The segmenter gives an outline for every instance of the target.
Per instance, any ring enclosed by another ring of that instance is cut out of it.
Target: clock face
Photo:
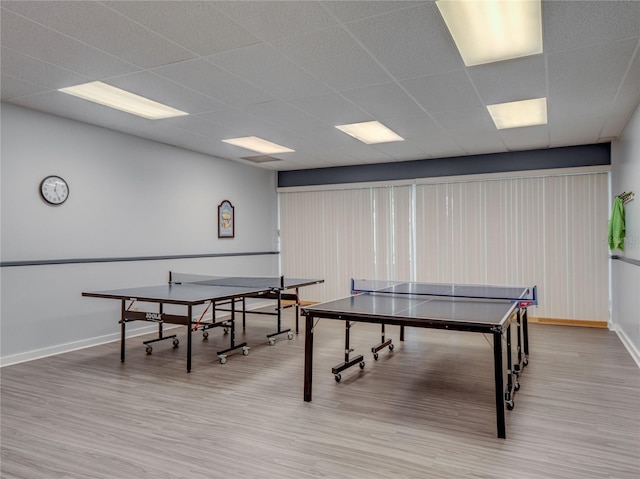
[[[54,205],[59,205],[65,202],[69,195],[69,189],[65,180],[58,176],[48,176],[41,182],[40,191],[43,199],[48,203]]]

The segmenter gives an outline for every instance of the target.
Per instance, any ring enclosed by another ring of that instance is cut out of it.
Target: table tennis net
[[[280,277],[265,277],[219,276],[191,273],[170,272],[170,276],[169,280],[171,284],[191,284],[213,286],[253,287],[264,289],[272,289],[281,288],[283,279]]]
[[[433,296],[465,298],[492,299],[526,302],[530,305],[537,304],[536,293],[536,287],[484,285],[470,285],[439,283],[428,283],[382,280],[352,279],[352,294],[378,294],[424,296]]]

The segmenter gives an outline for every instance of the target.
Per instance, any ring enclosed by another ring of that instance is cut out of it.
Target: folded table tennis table
[[[345,321],[345,361],[331,369],[336,381],[340,381],[342,371],[355,365],[364,368],[365,364],[362,354],[350,358],[350,330],[353,323],[364,322],[382,324],[382,342],[370,348],[376,360],[380,350],[386,347],[393,350],[393,342],[385,337],[384,325],[397,325],[401,327],[401,341],[405,326],[475,332],[493,335],[493,347],[496,420],[498,437],[506,439],[505,404],[508,409],[514,408],[514,395],[520,386],[518,377],[523,367],[528,364],[528,341],[527,308],[537,304],[537,287],[515,287],[422,283],[370,280],[352,280],[352,296],[301,308],[305,318],[305,334],[304,401],[312,401],[313,346],[315,321],[324,318]],[[512,335],[510,327],[513,322],[517,327],[517,361],[512,361],[511,348]],[[506,342],[506,371],[503,362],[503,336]],[[504,382],[505,373],[507,380],[506,389]]]
[[[191,372],[192,344],[192,331],[203,330],[203,340],[208,336],[208,329],[215,327],[223,327],[226,333],[230,331],[228,348],[216,353],[221,363],[225,363],[229,352],[240,348],[244,356],[250,352],[246,342],[236,344],[235,327],[236,302],[242,302],[243,326],[245,322],[246,313],[275,315],[277,319],[277,330],[267,335],[270,344],[274,345],[277,335],[286,334],[290,340],[294,337],[290,329],[282,329],[281,312],[285,307],[294,306],[296,319],[296,334],[298,332],[299,300],[299,288],[324,282],[324,280],[277,277],[227,277],[170,272],[168,284],[152,286],[83,292],[81,296],[114,299],[121,301],[120,323],[121,327],[121,361],[125,362],[126,323],[134,321],[144,321],[158,323],[158,337],[144,342],[148,355],[152,350],[152,343],[172,339],[174,348],[179,346],[178,335],[164,335],[163,324],[185,325],[187,334],[187,372]],[[246,304],[247,298],[276,300],[277,304],[275,312],[259,311],[247,311]],[[182,314],[164,311],[168,305],[185,306],[186,310]],[[157,304],[157,309],[141,311],[136,308],[132,309],[133,304],[145,304],[144,309],[148,309],[147,303]],[[199,318],[194,318],[194,307],[200,305],[206,308]],[[230,316],[217,320],[216,311],[230,312]],[[212,310],[212,321],[202,321],[207,310]],[[283,305],[283,301],[293,301],[290,305]]]

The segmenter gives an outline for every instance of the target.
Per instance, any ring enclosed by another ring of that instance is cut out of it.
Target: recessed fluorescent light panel
[[[502,129],[515,128],[547,124],[547,105],[546,98],[539,98],[492,105],[488,105],[487,108],[497,128]]]
[[[405,141],[403,138],[378,121],[367,122],[341,125],[337,125],[336,128],[366,144],[372,144],[401,141]]]
[[[123,90],[101,82],[97,81],[60,89],[59,91],[112,108],[145,118],[153,120],[188,115],[188,113]]]
[[[294,152],[295,150],[279,145],[255,136],[245,137],[222,140],[223,142],[244,148],[253,151],[268,155],[291,152]]]
[[[541,0],[437,0],[436,4],[450,32],[466,66],[472,66],[543,53]]]

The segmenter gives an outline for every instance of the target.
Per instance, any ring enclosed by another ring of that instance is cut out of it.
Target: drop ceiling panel
[[[262,43],[233,51],[223,53],[208,57],[209,61],[250,83],[259,84],[260,88],[280,99],[292,99],[331,93],[329,87],[306,72],[286,57],[267,44]]]
[[[25,81],[6,75],[2,74],[0,83],[2,100],[13,100],[23,96],[28,96],[33,95],[42,91],[42,87],[38,85]]]
[[[323,6],[342,22],[348,22],[374,16],[376,16],[396,10],[411,8],[418,5],[429,3],[430,2],[405,0],[397,1],[386,1],[376,0],[372,1],[362,0],[356,1],[348,1],[344,2],[338,1],[325,1],[321,2]]]
[[[587,2],[571,1],[544,1],[543,8],[544,52],[553,52],[570,49],[589,47],[629,38],[638,37],[640,33],[640,4],[637,0],[627,1],[617,0],[613,1],[591,1]]]
[[[417,147],[426,152],[429,153],[429,157],[450,156],[459,156],[465,154],[464,150],[458,145],[450,134],[436,123],[433,119],[426,115],[418,115],[420,116],[407,117],[399,119],[392,119],[385,122],[388,126]]]
[[[617,96],[613,104],[608,112],[609,115],[616,116],[620,115],[629,118],[635,110],[636,106],[640,100],[640,84],[623,85],[619,91]]]
[[[178,129],[191,132],[193,134],[209,138],[213,141],[219,142],[223,139],[235,137],[237,129],[227,125],[214,122],[197,115],[189,115],[180,117],[170,118],[161,121],[169,124]]]
[[[273,102],[266,102],[254,104],[243,107],[243,111],[245,111],[251,115],[271,123],[274,123],[284,128],[313,136],[315,131],[323,127],[327,126],[316,118],[297,108],[289,103],[282,101],[275,101]]]
[[[467,70],[485,105],[535,98],[547,97],[547,87],[545,65],[545,59],[543,55],[533,55],[527,57],[489,64],[474,66]]]
[[[7,2],[6,6],[12,10],[56,31],[137,65],[147,68],[188,59],[194,56],[191,52],[155,33],[143,28],[126,18],[116,13],[97,2],[57,1],[21,1],[17,2]]]
[[[341,27],[332,27],[326,29],[274,42],[276,48],[314,76],[337,90],[342,90],[380,83],[388,82],[392,79],[379,64]]]
[[[375,149],[383,153],[388,157],[396,161],[406,161],[427,158],[427,154],[413,143],[406,141],[401,141],[399,142],[393,142],[378,144],[374,145]]]
[[[169,1],[153,2],[153,8],[149,8],[149,2],[129,1],[110,1],[104,3],[107,7],[117,11],[153,31],[161,34],[168,39],[189,50],[203,56],[239,48],[261,42],[258,38],[246,29],[222,13],[213,1],[190,1],[188,5],[181,1]]]
[[[218,101],[231,106],[236,106],[274,100],[272,96],[260,89],[231,74],[203,59],[199,59],[152,69],[154,73],[202,93]]]
[[[473,134],[457,135],[455,138],[456,143],[460,145],[467,154],[486,154],[507,151],[507,148],[497,132],[496,131],[486,134]]]
[[[304,1],[292,2],[269,1],[261,2],[224,1],[217,3],[218,8],[238,23],[244,26],[262,40],[274,40],[280,38],[293,36],[328,27],[336,23],[335,19],[317,2]]]
[[[549,132],[546,125],[538,126],[499,130],[499,136],[510,151],[519,151],[532,149],[536,149],[536,145],[542,145],[542,147],[549,144]]]
[[[625,85],[632,84],[640,84],[640,55],[637,53],[640,48],[640,40],[638,40],[636,51],[636,54],[633,59],[625,77],[624,83]]]
[[[332,94],[298,99],[291,101],[292,104],[323,122],[326,125],[332,125],[332,126],[373,120],[373,117],[349,101],[344,97],[336,93]]]
[[[620,116],[612,116],[608,117],[604,126],[599,136],[607,141],[611,140],[607,140],[618,135],[623,131],[630,118],[631,115],[624,115]]]
[[[568,145],[574,145],[595,143],[599,140],[601,132],[605,123],[605,118],[584,118],[582,119],[574,119],[574,121],[564,123],[560,123],[550,131],[550,139],[551,143],[558,142],[559,137]]]
[[[128,62],[59,33],[3,9],[0,16],[2,45],[27,55],[68,70],[87,76],[95,78],[102,78],[134,71],[136,67]]]
[[[439,125],[451,134],[457,137],[459,135],[470,135],[476,133],[492,134],[496,132],[495,125],[485,107],[476,107],[467,109],[451,110],[434,113],[432,116]]]
[[[460,69],[464,65],[434,4],[428,3],[419,6],[347,24],[348,28],[372,55],[376,60],[380,62],[393,77],[398,80]]]
[[[358,146],[354,146],[356,147],[345,150],[337,150],[344,153],[341,159],[337,159],[338,165],[351,164],[363,164],[363,162],[374,164],[375,163],[384,163],[392,161],[392,157],[374,148],[362,148]]]
[[[382,84],[369,86],[365,87],[341,92],[341,94],[363,110],[379,120],[422,114],[424,111],[414,99],[400,86],[396,82]]]
[[[621,84],[629,67],[632,56],[638,44],[637,38],[586,48],[581,48],[549,54],[548,59],[549,91],[551,95],[564,91],[585,92],[589,94],[605,85],[617,86]],[[588,101],[588,97],[584,96],[583,101]]]
[[[483,105],[466,73],[464,70],[458,70],[437,75],[433,75],[401,81],[401,84],[420,104],[426,111],[431,113],[464,108],[471,108]]]
[[[34,82],[45,89],[57,89],[71,85],[87,82],[92,80],[90,77],[81,75],[42,61],[7,48],[2,48],[0,60],[2,73],[10,76],[30,82]]]
[[[245,111],[237,109],[232,109],[228,110],[223,110],[204,113],[199,116],[217,124],[223,125],[230,130],[237,131],[234,137],[247,136],[259,136],[259,132],[269,129],[273,129],[273,124],[252,115]]]
[[[572,118],[579,120],[585,117],[594,117],[607,116],[615,97],[616,91],[611,88],[603,88],[603,90],[595,91],[590,95],[590,102],[583,102],[583,95],[578,91],[570,91],[559,94],[555,93],[550,95],[548,101],[547,113],[549,122],[554,125],[559,122],[571,121]]]

